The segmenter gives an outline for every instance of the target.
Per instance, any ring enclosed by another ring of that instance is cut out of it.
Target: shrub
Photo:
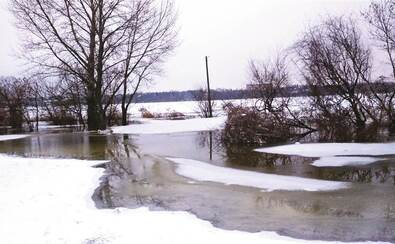
[[[77,124],[78,119],[74,116],[64,112],[58,112],[54,114],[48,120],[54,125],[73,125]]]
[[[185,118],[185,114],[181,113],[182,112],[173,111],[169,113],[168,113],[166,117],[167,119],[172,120],[184,120]]]
[[[0,108],[0,126],[4,126],[8,124],[8,117],[7,112],[4,108]]]
[[[151,118],[149,119],[155,118],[155,115],[149,111],[145,108],[140,108],[139,110],[141,113],[141,117],[144,118]]]
[[[122,113],[114,109],[115,110],[110,110],[110,111],[107,115],[107,120],[108,126],[122,125]]]
[[[257,110],[252,108],[227,104],[225,108],[228,116],[222,136],[223,141],[228,144],[258,145],[264,145],[262,144],[281,142],[286,141],[291,135],[291,128],[287,125],[286,121],[282,121],[274,115],[269,113],[260,112]]]

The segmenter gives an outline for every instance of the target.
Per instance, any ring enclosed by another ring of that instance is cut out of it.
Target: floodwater
[[[42,134],[19,140],[0,142],[0,153],[6,153],[34,157],[51,157],[93,159],[110,159],[110,163],[101,167],[106,167],[106,176],[102,178],[102,182],[95,192],[93,198],[99,208],[127,207],[132,208],[147,206],[154,210],[172,210],[188,211],[220,228],[253,232],[266,231],[275,231],[283,235],[304,239],[350,241],[386,241],[395,242],[395,158],[360,167],[317,168],[310,165],[314,159],[292,156],[280,156],[253,152],[253,148],[227,148],[218,143],[216,132],[187,133],[160,135],[101,135],[85,133],[59,133]],[[283,175],[289,175],[310,178],[351,182],[351,188],[328,192],[293,192],[285,191],[263,192],[255,188],[225,185],[209,182],[197,182],[180,176],[175,173],[176,165],[164,159],[166,157],[178,157],[198,160],[226,167]]]

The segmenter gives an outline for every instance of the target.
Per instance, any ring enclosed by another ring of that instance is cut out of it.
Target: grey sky
[[[175,0],[179,11],[180,39],[181,43],[164,67],[164,74],[160,77],[156,78],[154,84],[144,89],[153,91],[194,89],[204,85],[205,78],[204,61],[204,55],[210,56],[210,64],[212,83],[214,88],[237,88],[245,86],[248,75],[248,63],[251,58],[264,59],[273,55],[279,50],[287,47],[293,43],[306,26],[311,25],[327,14],[357,14],[369,5],[370,0]],[[0,0],[0,28],[2,34],[0,40],[0,75],[17,75],[23,68],[18,65],[13,53],[17,47],[17,35],[12,24],[12,19],[7,10],[7,0]]]

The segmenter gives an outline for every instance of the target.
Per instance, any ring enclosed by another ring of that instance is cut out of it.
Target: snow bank
[[[0,141],[13,140],[25,138],[30,136],[28,135],[0,135]]]
[[[114,127],[112,129],[114,133],[119,134],[158,134],[175,133],[184,132],[207,131],[221,129],[226,121],[226,117],[217,117],[213,118],[201,118],[182,120],[142,120],[143,124],[134,124],[126,126]]]
[[[223,243],[233,244],[244,243],[258,244],[267,243],[274,244],[305,243],[318,244],[331,242],[297,240],[292,238],[284,237],[272,232],[251,233],[223,230],[213,227],[209,222],[197,219],[194,215],[184,212],[152,212],[145,208],[135,209],[126,209],[100,210],[96,209],[90,197],[95,187],[99,186],[99,179],[104,170],[90,167],[101,162],[91,161],[20,158],[0,155],[0,234],[1,242],[9,244],[19,243],[73,243],[77,244],[86,243],[166,243],[178,244]]]
[[[181,175],[188,178],[199,181],[207,181],[221,183],[229,185],[236,185],[260,188],[267,191],[281,190],[294,191],[327,191],[336,190],[348,187],[348,183],[340,182],[319,180],[288,176],[284,176],[247,171],[221,167],[198,161],[188,159],[174,158],[167,158],[167,159],[176,163],[177,167],[176,172]]]
[[[383,160],[382,158],[366,157],[323,157],[319,159],[314,161],[312,165],[318,167],[334,167],[351,166],[366,165],[374,163],[378,161]]]
[[[395,155],[395,143],[318,143],[314,144],[298,144],[288,145],[266,148],[257,149],[256,151],[266,153],[286,155],[296,155],[306,157],[319,157],[342,156],[372,156],[391,155]]]

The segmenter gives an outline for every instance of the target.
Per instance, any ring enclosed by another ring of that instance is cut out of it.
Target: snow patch
[[[319,159],[314,161],[312,165],[318,167],[336,167],[349,166],[368,165],[374,163],[378,161],[383,160],[382,158],[366,157],[323,157]]]
[[[0,141],[3,141],[12,140],[20,139],[25,138],[30,136],[28,135],[0,135]]]
[[[102,175],[104,170],[93,166],[103,162],[74,160],[22,158],[0,155],[0,234],[1,242],[9,244],[33,243],[149,243],[195,244],[206,243],[226,243],[230,244],[243,243],[257,244],[266,243],[280,244],[301,243],[321,244],[334,242],[300,240],[281,236],[273,232],[250,233],[238,231],[228,231],[213,227],[209,222],[197,219],[194,215],[184,212],[156,212],[150,211],[146,208],[134,209],[126,209],[122,208],[103,210],[96,209],[91,198],[93,191],[99,184],[99,179]]]
[[[140,124],[134,124],[126,126],[112,127],[113,133],[120,134],[159,134],[176,133],[187,132],[208,131],[221,129],[226,121],[226,117],[217,117],[213,118],[201,118],[182,120],[142,120]]]
[[[198,161],[189,159],[175,158],[166,158],[169,160],[176,163],[177,167],[176,171],[178,174],[191,179],[199,181],[205,181],[221,183],[228,185],[236,185],[259,188],[268,191],[282,190],[293,191],[329,191],[347,188],[349,183],[330,181],[320,180],[289,176],[284,176],[248,171],[221,167]]]
[[[265,153],[277,154],[286,155],[294,155],[306,157],[319,157],[342,156],[372,156],[391,155],[395,155],[395,143],[314,143],[310,144],[296,144],[265,148],[257,149],[254,151]]]

